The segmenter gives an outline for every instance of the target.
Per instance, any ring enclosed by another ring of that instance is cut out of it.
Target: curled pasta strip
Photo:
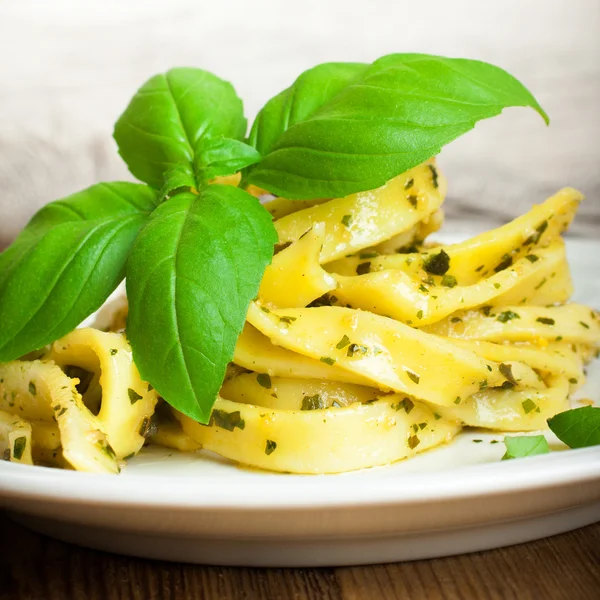
[[[320,259],[324,263],[337,259],[345,255],[379,243],[411,229],[421,221],[439,209],[445,196],[445,179],[435,169],[434,162],[430,161],[411,170],[393,179],[378,189],[354,194],[295,212],[275,221],[280,243],[295,242],[316,223],[326,223],[325,237]]]
[[[158,397],[156,393],[147,382],[142,380],[133,361],[130,347],[124,335],[120,334],[103,332],[90,328],[76,330],[54,343],[45,357],[68,371],[70,367],[76,367],[94,375],[84,395],[84,400],[91,405],[96,404],[98,408],[97,420],[118,458],[127,458],[140,450],[150,429],[150,422]]]
[[[18,416],[4,411],[0,411],[0,456],[6,460],[13,462],[24,464],[33,464],[32,451],[32,431],[31,424]]]
[[[281,377],[269,377],[264,374],[246,373],[237,376],[225,382],[221,389],[220,394],[223,398],[240,403],[248,403],[263,407],[284,410],[302,410],[333,407],[338,408],[358,402],[372,402],[382,395],[380,390],[370,387],[325,380],[311,379],[301,379]]]
[[[235,349],[234,362],[242,367],[260,373],[275,376],[309,379],[327,379],[333,381],[351,383],[368,386],[372,385],[372,381],[358,374],[298,353],[276,345],[267,337],[247,322],[239,338]],[[390,389],[386,386],[380,386],[384,389]]]
[[[295,307],[304,307],[314,300],[334,289],[337,285],[335,278],[324,270],[320,265],[319,257],[325,236],[325,223],[316,223],[313,227],[295,243],[276,254],[264,273],[259,292],[259,296],[263,301],[282,308]]]
[[[424,399],[435,404],[451,404],[456,396],[468,397],[484,386],[500,385],[506,380],[498,370],[498,365],[487,363],[474,353],[456,346],[447,340],[423,332],[393,320],[370,313],[339,307],[269,310],[254,302],[248,311],[247,320],[274,342],[289,350],[317,359],[326,364],[339,367],[367,378],[377,387],[383,387]]]
[[[505,431],[533,431],[547,428],[547,419],[568,408],[569,383],[565,377],[551,377],[548,386],[541,389],[507,389],[497,388],[483,390],[464,400],[459,398],[455,404],[437,409],[445,419],[456,420],[467,426],[484,428]]]
[[[515,342],[530,342],[543,339],[547,343],[553,341],[561,341],[595,347],[600,342],[600,318],[597,312],[584,305],[571,303],[561,306],[542,307],[538,306],[507,306],[489,307],[479,310],[459,312],[438,322],[422,328],[429,333],[452,338],[498,342],[506,341]]]
[[[400,395],[392,395],[369,404],[354,403],[348,407],[298,411],[273,409],[222,399],[217,400],[209,426],[202,425],[180,413],[175,413],[185,432],[204,448],[227,458],[264,469],[294,473],[335,473],[391,463],[450,440],[458,433],[460,426],[441,417],[439,413],[420,402],[414,402]]]
[[[119,469],[115,454],[99,421],[84,404],[76,386],[81,381],[69,377],[57,366],[53,362],[35,361],[14,361],[0,366],[1,391],[13,400],[11,406],[10,402],[7,410],[21,412],[29,419],[37,419],[38,427],[31,428],[33,432],[32,440],[34,453],[37,445],[42,450],[42,459],[50,455],[53,444],[43,437],[45,427],[41,424],[56,421],[60,435],[61,456],[74,469],[84,471],[117,473]]]
[[[434,323],[459,310],[484,305],[504,304],[503,299],[520,299],[533,301],[537,292],[544,284],[551,272],[556,274],[561,269],[567,269],[563,242],[557,241],[549,247],[538,251],[537,260],[533,262],[524,257],[505,269],[488,278],[468,286],[457,285],[455,279],[442,280],[443,285],[437,286],[421,281],[398,269],[375,272],[353,277],[337,276],[339,285],[334,294],[343,303],[378,314],[385,315],[417,327]],[[566,301],[571,293],[571,287],[563,284],[551,298],[545,293],[541,299],[544,303]]]
[[[442,246],[425,252],[387,255],[369,257],[369,270],[372,272],[390,269],[399,269],[419,279],[431,278],[436,285],[440,285],[443,275],[454,277],[459,285],[471,285],[496,272],[500,268],[508,266],[522,257],[529,256],[535,261],[537,249],[545,247],[555,240],[570,224],[583,197],[581,193],[571,188],[564,188],[540,205],[534,207],[527,213],[500,227],[483,233],[458,244]],[[359,255],[338,260],[328,265],[328,270],[343,275],[350,276],[356,274],[357,267],[366,260]],[[443,249],[448,258],[447,270],[438,275],[431,269],[430,260]]]

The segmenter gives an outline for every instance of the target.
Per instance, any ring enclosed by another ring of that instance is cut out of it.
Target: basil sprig
[[[582,448],[596,445],[600,445],[600,407],[587,406],[566,411],[558,414],[548,420],[548,425],[555,435],[564,443],[571,448]]]
[[[129,305],[127,332],[139,370],[169,404],[203,423],[207,423],[247,312],[278,239],[269,214],[254,197],[239,188],[210,183],[213,178],[243,171],[242,187],[252,183],[293,199],[338,196],[374,188],[435,154],[445,144],[468,130],[480,119],[498,114],[505,106],[531,106],[546,118],[536,101],[520,83],[499,68],[479,62],[420,55],[392,55],[371,63],[325,63],[306,72],[260,111],[247,141],[242,103],[231,84],[201,69],[177,68],[151,78],[137,92],[115,126],[114,135],[120,153],[133,175],[147,185],[124,183],[100,184],[49,205],[38,212],[10,248],[0,256],[0,361],[13,360],[66,334],[97,309],[126,274]]]
[[[269,102],[256,119],[250,140],[265,155],[262,161],[249,169],[246,180],[275,194],[295,199],[307,199],[319,197],[338,197],[377,187],[438,153],[442,147],[474,127],[479,120],[497,115],[508,106],[531,106],[547,121],[547,116],[530,92],[517,80],[502,69],[480,61],[448,58],[418,54],[394,54],[381,58],[368,67],[356,65],[334,79],[333,93],[323,93],[320,88],[323,84],[314,69],[300,76],[291,88]],[[336,65],[322,65],[322,69],[335,69]]]

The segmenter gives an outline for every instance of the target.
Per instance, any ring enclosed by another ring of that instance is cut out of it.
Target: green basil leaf
[[[585,407],[569,410],[558,414],[548,420],[548,425],[555,435],[564,443],[571,448],[580,448],[600,445],[600,407],[587,406]]]
[[[187,165],[177,165],[167,171],[164,175],[164,181],[159,193],[160,201],[163,201],[177,194],[185,191],[190,192],[197,192],[197,181],[191,176]]]
[[[530,106],[547,120],[547,116],[529,91],[513,77],[496,66],[468,59],[452,59],[427,55],[388,55],[375,62],[356,80],[351,82],[311,115],[287,128],[260,163],[251,169],[247,178],[249,182],[278,195],[295,199],[338,197],[381,186],[388,180],[437,154],[443,146],[473,128],[479,120],[495,116],[508,106]]]
[[[250,301],[256,296],[264,270],[270,261],[277,238],[270,215],[253,196],[238,188],[224,185],[208,185],[199,194],[181,193],[158,207],[136,240],[127,268],[127,289],[129,304],[127,331],[136,364],[143,378],[148,380],[168,403],[194,419],[207,423],[244,322]]]
[[[123,278],[125,264],[134,240],[157,201],[156,193],[145,185],[128,183],[107,183],[96,185],[43,207],[33,218],[11,246],[0,254],[0,361],[12,360],[54,341],[72,330],[85,318],[98,309]]]
[[[365,71],[369,65],[361,63],[324,63],[306,71],[297,78],[293,85],[268,101],[258,114],[252,126],[248,141],[264,155],[271,151],[284,132],[294,124],[304,121],[314,114],[321,107],[329,102],[340,92],[351,83],[357,80]]]
[[[546,438],[542,435],[534,436],[505,436],[504,441],[506,448],[506,452],[502,460],[520,458],[549,453],[550,451]]]
[[[114,135],[120,153],[134,176],[159,190],[164,185],[164,174],[179,166],[178,187],[183,187],[183,178],[186,186],[193,187],[197,185],[194,167],[199,142],[206,138],[222,136],[235,139],[243,139],[247,124],[243,114],[243,106],[232,85],[204,70],[191,68],[177,68],[151,78],[137,92],[115,126]]]
[[[198,153],[196,159],[196,168],[197,178],[205,182],[218,176],[224,176],[233,174],[261,160],[261,154],[253,147],[238,140],[227,138],[209,138],[201,141],[198,147]]]

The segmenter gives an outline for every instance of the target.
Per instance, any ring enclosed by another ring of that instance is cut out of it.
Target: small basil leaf
[[[179,188],[184,175],[188,182],[196,182],[194,164],[199,141],[205,138],[222,136],[235,139],[243,138],[247,125],[243,113],[242,103],[231,84],[204,70],[192,68],[177,68],[151,78],[137,92],[115,126],[114,135],[120,153],[134,176],[160,190],[164,182],[163,175],[179,166]]]
[[[218,176],[224,176],[233,174],[261,160],[261,155],[255,148],[235,139],[227,138],[213,138],[202,140],[199,144],[196,159],[196,168],[197,178],[206,182]]]
[[[257,116],[252,126],[248,141],[264,155],[271,151],[283,133],[294,124],[304,121],[314,114],[317,110],[327,103],[352,82],[356,81],[365,71],[369,65],[361,63],[324,63],[308,70],[301,74],[291,86],[267,102]]]
[[[98,309],[123,278],[125,263],[134,240],[157,201],[156,193],[146,186],[129,183],[107,183],[96,185],[43,207],[33,218],[11,246],[0,254],[0,361],[9,361],[52,342],[75,328],[85,318]]]
[[[178,165],[168,170],[164,175],[164,182],[159,194],[160,200],[162,201],[178,193],[185,191],[197,191],[197,183],[195,177],[190,173],[187,165]]]
[[[534,436],[505,436],[504,441],[506,448],[506,452],[502,460],[520,458],[549,453],[550,451],[546,438],[542,435]]]
[[[272,256],[277,237],[270,215],[253,196],[238,188],[225,185],[209,185],[201,190],[199,195],[181,193],[158,207],[136,240],[127,268],[127,289],[129,304],[127,331],[136,364],[140,372],[168,403],[194,419],[207,423],[244,322],[250,301],[256,296],[262,275]]]
[[[442,147],[474,127],[479,120],[495,116],[508,106],[530,106],[547,119],[546,115],[528,90],[513,77],[498,67],[478,61],[412,54],[387,56],[377,61],[356,80],[351,82],[307,118],[297,122],[285,130],[267,155],[248,174],[248,182],[281,196],[294,199],[338,197],[377,187],[438,153]]]
[[[582,448],[596,445],[600,445],[600,407],[585,406],[585,407],[569,410],[558,414],[548,420],[548,425],[555,435],[564,443],[571,448]]]

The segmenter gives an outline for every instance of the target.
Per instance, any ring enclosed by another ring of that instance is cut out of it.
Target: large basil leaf
[[[244,323],[250,301],[256,296],[262,275],[271,258],[277,237],[269,214],[256,199],[239,188],[223,185],[208,185],[199,195],[183,192],[159,206],[136,240],[127,268],[127,288],[129,307],[127,330],[136,364],[143,378],[148,379],[167,402],[190,417],[206,423],[223,380],[227,364],[232,359],[235,345]]]
[[[291,126],[307,119],[350,84],[360,78],[369,65],[361,63],[324,63],[308,70],[301,74],[291,86],[267,102],[257,116],[253,124],[248,141],[263,155],[271,151],[283,133]]]
[[[438,153],[443,146],[474,127],[477,121],[494,116],[508,106],[530,106],[547,120],[547,116],[529,91],[513,77],[498,67],[478,61],[413,54],[397,54],[384,57],[371,65],[358,80],[352,81],[307,118],[297,121],[283,132],[268,154],[250,172],[246,180],[279,195],[297,199],[337,197],[380,186],[390,179]]]
[[[548,420],[549,427],[560,440],[571,448],[582,448],[596,445],[600,445],[600,407],[588,406],[566,411],[558,414]]]
[[[178,169],[178,187],[196,187],[195,161],[199,142],[206,138],[221,137],[240,139],[244,136],[247,124],[243,114],[243,105],[231,84],[204,70],[192,68],[175,68],[166,73],[154,76],[141,87],[115,125],[114,136],[122,156],[134,176],[158,189],[163,187],[165,173]]]
[[[43,207],[32,219],[13,244],[0,255],[0,361],[9,361],[51,342],[71,331],[86,317],[101,306],[123,277],[125,264],[133,241],[156,203],[156,193],[146,186],[129,183],[107,183],[96,185]]]

